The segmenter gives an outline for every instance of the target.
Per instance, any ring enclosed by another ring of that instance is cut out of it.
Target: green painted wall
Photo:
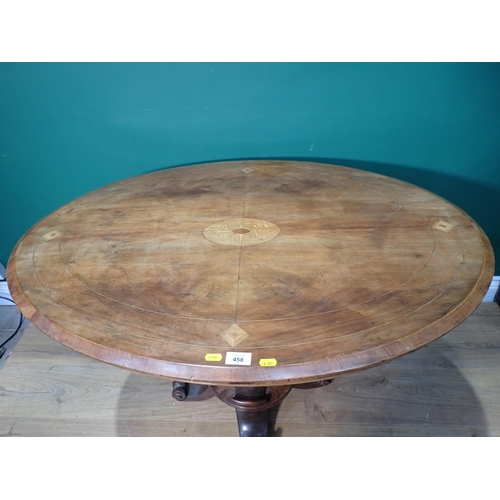
[[[0,170],[1,176],[0,259],[5,265],[16,242],[29,227],[45,215],[79,195],[113,181],[160,168],[199,162],[246,158],[291,158],[316,160],[364,168],[397,177],[434,191],[465,209],[484,228],[496,250],[498,276],[500,267],[500,64],[456,63],[269,63],[132,64],[86,63],[61,64],[1,63],[0,68]]]

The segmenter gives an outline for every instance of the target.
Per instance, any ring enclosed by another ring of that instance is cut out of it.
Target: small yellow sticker
[[[205,356],[205,361],[221,361],[222,359],[222,354],[214,353],[207,353]]]
[[[275,358],[271,358],[269,359],[260,359],[259,361],[259,365],[264,367],[275,366],[277,365],[277,361]]]

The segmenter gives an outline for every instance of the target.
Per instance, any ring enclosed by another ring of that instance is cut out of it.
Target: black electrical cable
[[[0,345],[0,358],[2,357],[5,352],[4,346],[17,335],[21,328],[25,318],[23,314],[20,311],[20,319],[19,324],[17,328],[14,333],[1,344]],[[5,297],[0,297],[0,298],[8,301],[15,305],[15,303],[12,299]]]

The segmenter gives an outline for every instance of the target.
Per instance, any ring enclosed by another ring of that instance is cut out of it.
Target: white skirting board
[[[494,276],[487,293],[484,299],[483,298],[483,302],[493,302],[496,294],[500,287],[500,276]]]
[[[491,284],[488,291],[483,300],[483,302],[493,302],[496,294],[500,286],[500,276],[494,276]],[[0,281],[0,305],[12,305],[12,299],[6,281]]]

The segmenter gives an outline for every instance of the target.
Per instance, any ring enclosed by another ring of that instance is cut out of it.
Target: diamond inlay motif
[[[235,323],[233,323],[220,334],[221,337],[233,347],[240,343],[240,342],[249,335]]]
[[[446,233],[450,233],[455,226],[452,224],[442,220],[438,220],[440,221],[435,222],[432,227],[436,229],[440,230]]]

